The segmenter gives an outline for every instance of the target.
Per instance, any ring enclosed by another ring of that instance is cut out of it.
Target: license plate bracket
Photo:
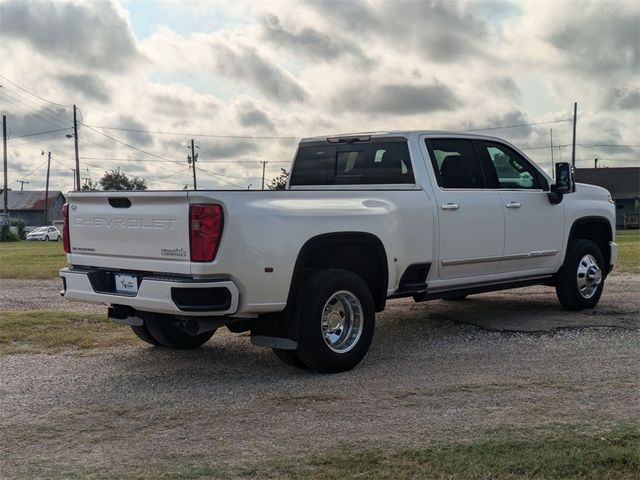
[[[138,276],[130,274],[114,273],[114,284],[116,293],[128,295],[137,295],[138,291]]]

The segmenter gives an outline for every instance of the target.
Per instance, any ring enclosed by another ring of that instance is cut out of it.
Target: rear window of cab
[[[295,186],[384,184],[415,184],[407,143],[405,139],[401,141],[378,141],[344,144],[335,144],[320,142],[307,145],[300,145],[292,170],[290,185]]]

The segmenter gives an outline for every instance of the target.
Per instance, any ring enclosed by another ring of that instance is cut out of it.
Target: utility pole
[[[262,163],[262,185],[261,189],[264,190],[265,174],[266,164],[270,163],[267,161],[262,161],[259,163]]]
[[[577,112],[577,102],[574,102],[574,108],[573,125],[573,129],[572,150],[572,166],[575,170],[575,158],[576,138],[576,134]]]
[[[49,150],[48,154],[47,171],[45,191],[44,216],[44,222],[46,226],[48,223],[48,197],[49,189],[50,169],[51,153]]]
[[[191,156],[187,156],[188,162],[192,167],[193,171],[193,178],[194,190],[197,190],[196,171],[196,163],[198,156],[199,155],[195,152],[195,148],[199,148],[199,146],[195,146],[194,141],[194,139],[191,139]]]
[[[75,159],[76,167],[74,171],[75,190],[80,190],[80,176],[79,157],[78,140],[77,117],[77,108],[75,104],[73,106],[73,114],[74,132],[75,154]]]
[[[23,187],[25,183],[28,184],[29,184],[29,181],[19,180],[15,182],[17,183],[21,183],[21,187],[20,191],[23,192]]]
[[[552,128],[550,128],[550,141],[551,161],[551,175],[553,179],[554,177],[554,166],[553,147],[553,137]]]
[[[598,168],[598,164],[599,158],[595,158],[594,161],[594,165],[595,163],[594,168],[598,169],[596,168]]]
[[[3,157],[4,179],[4,213],[8,215],[8,174],[7,151],[7,130],[6,115],[3,115]]]

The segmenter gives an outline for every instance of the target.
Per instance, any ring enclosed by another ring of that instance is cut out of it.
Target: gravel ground
[[[355,370],[337,375],[319,375],[295,370],[281,364],[268,350],[252,347],[246,335],[233,335],[221,329],[202,350],[187,352],[168,351],[144,345],[105,350],[82,356],[74,352],[52,355],[12,355],[0,357],[0,477],[20,478],[105,469],[114,475],[140,474],[155,477],[163,459],[171,463],[196,458],[220,463],[244,464],[275,455],[288,456],[338,447],[342,443],[384,442],[403,446],[423,442],[473,438],[493,428],[539,428],[561,424],[599,427],[638,420],[640,364],[640,325],[638,296],[640,275],[612,275],[598,309],[577,314],[561,310],[552,289],[537,287],[473,297],[463,302],[436,302],[415,304],[407,300],[393,301],[378,318],[373,345],[366,359]],[[71,309],[47,287],[60,288],[55,282],[1,281],[0,310],[47,308]]]

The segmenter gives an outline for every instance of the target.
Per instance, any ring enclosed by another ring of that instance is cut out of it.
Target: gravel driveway
[[[400,445],[440,440],[474,438],[493,428],[541,428],[557,424],[603,426],[638,420],[640,364],[640,330],[639,307],[640,275],[611,275],[599,308],[578,314],[562,311],[552,289],[539,287],[476,296],[462,302],[436,302],[415,304],[407,300],[393,301],[378,318],[373,346],[362,364],[352,371],[336,375],[320,375],[294,370],[281,364],[268,350],[252,347],[247,336],[219,331],[202,350],[187,352],[168,351],[145,346],[110,349],[83,356],[72,352],[54,355],[12,355],[0,357],[0,449],[0,477],[69,476],[108,471],[115,476],[135,474],[152,478],[169,466],[186,459],[223,464],[243,464],[274,455],[292,456],[335,448],[342,444],[377,442]],[[57,282],[0,281],[0,309],[72,308],[57,296]]]

